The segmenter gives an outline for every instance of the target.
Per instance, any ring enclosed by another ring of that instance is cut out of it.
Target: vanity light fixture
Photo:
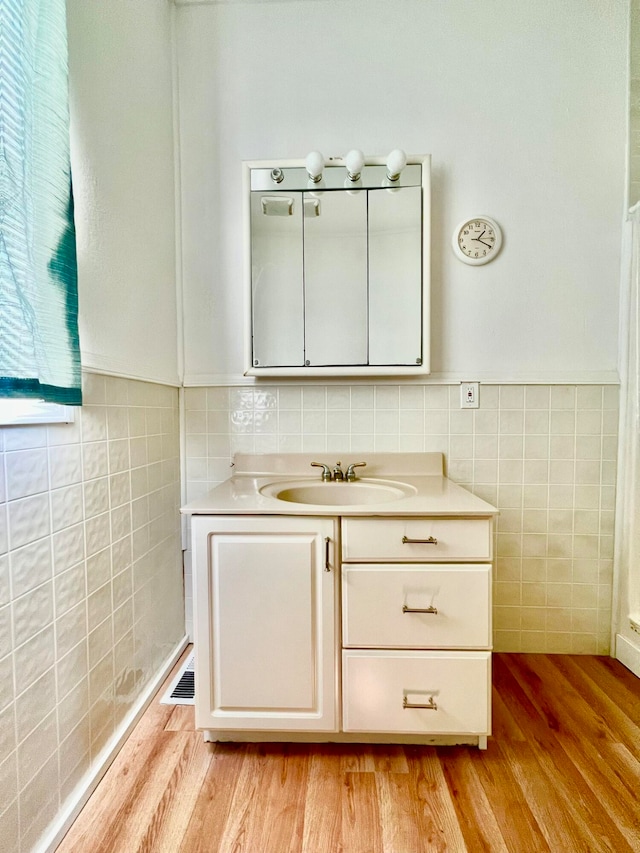
[[[406,165],[407,159],[405,152],[400,149],[395,149],[390,152],[386,162],[388,180],[394,182],[398,180],[402,171]]]
[[[362,170],[364,166],[365,159],[362,151],[358,149],[351,149],[345,157],[345,163],[347,171],[347,175],[348,181],[354,183],[360,180]]]
[[[319,183],[321,181],[324,167],[324,158],[321,152],[317,151],[312,151],[307,155],[305,163],[307,172],[311,181],[315,184]]]

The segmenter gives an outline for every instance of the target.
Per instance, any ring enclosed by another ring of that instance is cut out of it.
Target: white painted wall
[[[68,13],[72,154],[79,260],[80,334],[84,367],[179,385],[176,308],[175,211],[172,95],[172,3],[168,0],[111,0],[107,3],[67,0]]]
[[[433,154],[432,378],[535,381],[616,381],[621,226],[625,188],[627,4],[618,0],[541,0],[535,2],[447,0],[302,0],[267,2],[184,4],[177,9],[185,304],[186,384],[238,380],[242,371],[242,315],[241,160],[303,157],[314,147],[332,157],[357,146],[374,156],[399,145],[412,154]],[[486,267],[472,268],[457,261],[450,249],[451,233],[460,219],[485,212],[502,224],[506,241],[500,257]]]

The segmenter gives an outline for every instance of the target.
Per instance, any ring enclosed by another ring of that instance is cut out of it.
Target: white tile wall
[[[185,395],[188,498],[192,500],[229,476],[233,452],[280,452],[311,451],[333,457],[377,451],[443,451],[450,477],[500,508],[496,537],[496,566],[494,590],[494,648],[503,651],[609,653],[618,408],[618,388],[611,386],[480,386],[480,409],[460,410],[458,386],[386,385],[219,387],[186,389]]]
[[[183,586],[179,528],[179,421],[177,389],[89,374],[84,379],[84,404],[74,424],[0,428],[0,720],[0,848],[8,853],[30,851],[149,681],[184,634]]]

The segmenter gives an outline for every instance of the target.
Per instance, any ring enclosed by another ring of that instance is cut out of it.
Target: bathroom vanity
[[[345,460],[344,469],[332,460],[313,468],[314,455],[236,455],[232,478],[182,510],[190,515],[193,556],[196,675],[196,724],[207,740],[423,743],[476,743],[484,749],[491,729],[491,586],[494,507],[443,476],[443,457],[439,453],[373,454]],[[366,461],[366,467],[348,468],[348,464]]]

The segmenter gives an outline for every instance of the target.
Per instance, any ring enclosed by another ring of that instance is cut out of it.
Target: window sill
[[[0,403],[0,427],[5,426],[35,424],[72,423],[75,419],[74,407],[48,403],[41,400],[21,398],[1,398]]]

